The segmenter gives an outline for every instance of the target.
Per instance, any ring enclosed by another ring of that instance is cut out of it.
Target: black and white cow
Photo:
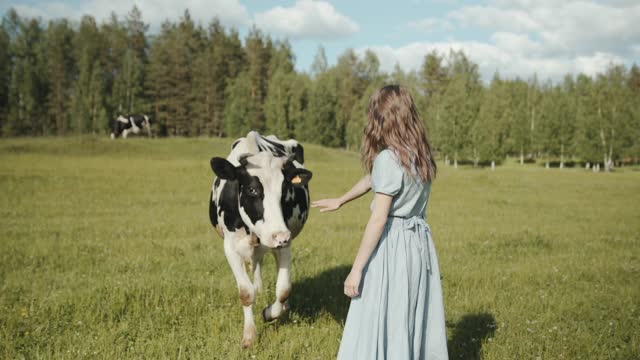
[[[291,263],[291,243],[303,228],[309,213],[309,196],[308,183],[313,173],[303,168],[304,158],[302,146],[295,140],[282,141],[273,136],[264,137],[256,132],[250,132],[246,137],[235,140],[228,158],[215,157],[211,159],[211,167],[217,177],[213,183],[209,209],[210,219],[218,234],[223,237],[225,254],[237,282],[240,300],[244,310],[243,347],[249,347],[257,337],[253,311],[254,295],[262,289],[261,264],[264,254],[270,251],[275,255],[278,270],[275,302],[263,310],[262,314],[265,321],[279,318],[288,308],[288,300],[291,289],[290,269]],[[250,278],[245,265],[253,272],[253,284]]]
[[[114,121],[112,129],[111,138],[114,139],[121,135],[123,139],[127,137],[129,133],[138,134],[143,128],[146,132],[150,138],[151,134],[150,121],[148,115],[131,115],[125,116],[121,115]]]

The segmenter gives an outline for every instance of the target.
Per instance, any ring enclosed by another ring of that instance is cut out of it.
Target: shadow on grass
[[[324,314],[328,314],[341,323],[345,322],[349,306],[349,300],[343,293],[343,283],[350,270],[350,266],[342,265],[325,271],[317,275],[305,278],[294,283],[291,301],[291,313],[299,316],[304,320],[314,322]],[[453,334],[448,340],[448,350],[451,359],[480,359],[482,343],[495,333],[496,321],[493,315],[489,313],[474,313],[465,315],[455,323],[448,323],[447,327],[453,327]]]
[[[490,337],[495,333],[496,323],[494,316],[489,313],[465,314],[457,323],[453,324],[454,329],[453,334],[448,341],[448,348],[450,359],[481,359],[481,349],[483,341]]]
[[[343,283],[350,270],[350,266],[342,265],[340,266],[326,270],[319,274],[294,282],[293,287],[291,301],[291,311],[306,320],[310,320],[314,322],[324,313],[330,314],[335,320],[343,323],[345,321],[349,305],[349,300],[343,293]]]

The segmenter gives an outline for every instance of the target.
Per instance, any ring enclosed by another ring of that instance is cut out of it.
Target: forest
[[[381,85],[397,82],[410,88],[439,158],[444,164],[485,166],[493,162],[500,164],[508,156],[516,157],[520,163],[533,162],[560,167],[596,165],[607,172],[618,166],[637,164],[640,159],[640,69],[637,65],[609,64],[605,71],[594,75],[568,73],[562,80],[507,78],[496,72],[488,84],[482,81],[477,65],[462,51],[425,53],[421,69],[408,72],[396,65],[392,73],[381,72],[379,60],[371,50],[360,54],[349,48],[330,66],[323,48],[319,46],[309,73],[296,70],[293,50],[287,39],[275,39],[253,26],[243,40],[237,29],[224,27],[216,18],[205,26],[194,21],[187,9],[177,21],[165,21],[157,33],[151,34],[140,10],[134,6],[125,17],[112,16],[100,24],[91,15],[85,15],[78,21],[58,19],[45,22],[41,19],[22,17],[10,9],[1,20],[0,35],[0,133],[3,137],[87,134],[108,134],[112,121],[120,114],[149,114],[156,136],[198,136],[239,137],[253,129],[287,138],[329,146],[358,150],[361,144],[369,96]]]

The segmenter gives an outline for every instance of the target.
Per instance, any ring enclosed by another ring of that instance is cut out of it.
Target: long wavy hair
[[[375,92],[369,100],[368,113],[368,123],[365,129],[361,156],[364,167],[370,173],[372,169],[374,160],[378,153],[387,148],[393,150],[401,163],[408,173],[418,177],[423,181],[433,181],[436,176],[437,168],[425,128],[410,93],[404,86],[396,85],[387,85]]]

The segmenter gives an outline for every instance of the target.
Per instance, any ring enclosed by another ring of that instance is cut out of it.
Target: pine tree
[[[294,72],[295,55],[293,53],[290,43],[287,41],[282,42],[280,41],[276,41],[273,46],[271,52],[269,68],[269,77],[271,77],[275,74],[277,70],[281,69],[285,73],[290,73]]]
[[[346,130],[346,144],[348,149],[355,150],[360,150],[364,136],[364,131],[368,121],[368,111],[369,101],[371,97],[383,84],[383,80],[379,79],[376,81],[371,83],[352,109],[351,118]]]
[[[473,148],[473,144],[470,140],[470,132],[476,119],[479,108],[479,100],[481,93],[481,87],[477,65],[471,63],[464,53],[452,51],[449,56],[449,81],[442,100],[442,120],[436,123],[440,145],[445,156],[452,156],[455,168],[464,152],[471,153],[478,150]]]
[[[143,64],[132,49],[126,49],[124,56],[122,66],[118,75],[115,79],[113,86],[112,95],[111,99],[113,108],[120,114],[129,114],[142,112],[144,108],[143,97]]]
[[[509,99],[509,107],[505,114],[509,123],[509,137],[510,153],[519,156],[520,165],[524,164],[525,155],[531,150],[531,119],[527,99],[527,94],[529,90],[529,84],[519,79],[507,82],[508,91],[507,95]]]
[[[60,133],[64,133],[68,123],[68,110],[70,107],[70,91],[73,73],[72,41],[74,34],[67,20],[50,21],[47,31],[47,68],[46,73],[49,80],[49,88],[47,100],[47,105],[48,113],[52,120],[43,123],[43,133],[48,134],[52,130],[57,129]]]
[[[248,66],[247,53],[240,40],[238,31],[234,29],[231,29],[225,42],[224,51],[224,57],[226,60],[228,68],[228,84],[234,80],[240,73],[246,70]]]
[[[272,48],[271,61],[269,71],[270,75],[264,107],[266,131],[276,135],[281,138],[289,138],[293,136],[294,130],[292,115],[292,111],[296,111],[295,98],[295,91],[298,91],[293,86],[296,79],[296,75],[294,71],[294,57],[289,43],[277,41]]]
[[[147,49],[148,47],[146,35],[149,26],[144,23],[140,9],[135,4],[125,19],[124,26],[126,30],[128,42],[128,48],[132,50],[136,58],[140,60],[143,64],[147,64]]]
[[[343,141],[343,134],[341,130],[336,131],[339,127],[338,115],[336,111],[338,104],[337,93],[338,86],[336,76],[330,72],[328,72],[318,77],[314,83],[311,97],[309,103],[308,117],[299,135],[303,141],[308,141],[327,146],[337,147],[342,145]]]
[[[106,76],[105,83],[105,91],[108,95],[106,100],[107,110],[109,115],[114,118],[118,115],[126,112],[125,107],[122,86],[123,79],[121,79],[124,60],[128,49],[128,41],[126,28],[119,20],[114,12],[112,13],[108,21],[102,25],[100,33],[104,36],[105,45],[103,49],[106,49],[102,62]]]
[[[539,107],[540,131],[543,135],[542,149],[546,154],[560,159],[560,168],[564,168],[565,160],[573,154],[575,133],[575,110],[571,105],[570,99],[568,93],[563,90],[561,86],[553,86],[549,83],[543,92],[543,96]]]
[[[160,34],[155,38],[150,51],[150,60],[149,64],[146,68],[145,85],[147,96],[152,99],[151,103],[153,116],[158,125],[159,134],[163,135],[167,135],[170,129],[174,128],[173,121],[173,113],[170,107],[171,98],[173,91],[173,86],[170,74],[170,66],[167,61],[170,55],[169,46],[175,27],[167,21],[162,24]]]
[[[628,91],[626,100],[629,105],[632,119],[629,124],[627,133],[629,140],[624,153],[624,155],[628,161],[632,161],[637,164],[640,159],[640,67],[634,63],[631,67],[629,72],[627,84],[629,91]]]
[[[268,82],[268,73],[271,54],[270,45],[271,41],[263,39],[263,34],[254,27],[250,31],[245,41],[246,45],[247,61],[248,66],[247,71],[251,85],[250,97],[246,99],[247,105],[256,114],[253,120],[252,128],[259,131],[263,130],[265,125],[264,102],[266,98]]]
[[[308,109],[311,96],[312,82],[311,78],[306,73],[298,74],[294,72],[290,76],[292,77],[291,82],[291,100],[289,106],[289,118],[288,129],[289,133],[288,137],[293,137],[297,138],[297,135],[300,131],[300,129],[304,130],[305,120],[308,120]]]
[[[321,74],[325,73],[328,68],[328,64],[324,47],[319,46],[317,52],[314,57],[314,60],[311,67],[311,73],[314,78],[317,78]]]
[[[227,90],[227,98],[224,115],[225,125],[225,131],[228,136],[235,137],[245,136],[249,131],[254,130],[255,120],[258,111],[256,102],[246,100],[250,99],[254,90],[250,74],[246,71],[237,76]]]
[[[595,88],[593,79],[583,74],[579,74],[576,79],[575,88],[576,115],[578,128],[577,145],[577,150],[578,154],[582,160],[594,164],[600,162],[601,158],[599,152],[598,115],[598,105],[601,101],[597,101],[598,93]]]
[[[10,39],[8,31],[6,29],[5,21],[3,20],[0,26],[0,134],[1,134],[8,112],[9,86],[11,70],[11,56],[9,51],[10,45]]]
[[[608,172],[612,170],[615,161],[619,159],[624,146],[625,132],[627,129],[627,124],[632,123],[632,118],[633,114],[629,102],[625,101],[627,97],[625,93],[628,88],[625,83],[626,81],[626,68],[622,65],[611,65],[604,74],[598,75],[597,88],[600,92],[598,99],[598,129],[603,156],[604,170]]]
[[[196,68],[199,75],[196,77],[194,86],[195,96],[196,114],[203,114],[204,118],[204,133],[211,135],[222,136],[224,133],[223,121],[224,117],[225,91],[229,80],[229,64],[227,56],[228,48],[227,49],[228,39],[224,29],[218,20],[214,19],[209,26],[208,45],[201,53],[197,60]]]
[[[366,86],[359,76],[358,71],[359,60],[353,49],[347,49],[338,59],[338,63],[333,70],[334,74],[331,78],[336,80],[337,88],[337,92],[335,95],[337,103],[334,111],[336,115],[335,140],[333,146],[344,146],[346,143],[346,130],[350,121],[353,107],[360,98],[362,91],[363,93],[362,85]]]
[[[539,137],[538,132],[539,132],[536,126],[537,117],[539,117],[539,113],[538,109],[540,101],[542,95],[538,83],[537,75],[534,74],[533,78],[530,81],[527,88],[527,95],[526,99],[527,115],[529,118],[529,127],[528,131],[529,135],[529,144],[531,156],[535,158],[539,151],[540,145],[538,142]]]
[[[442,100],[448,84],[447,68],[443,64],[443,58],[435,50],[426,55],[420,73],[421,86],[419,88],[419,93],[415,94],[417,101],[421,98],[425,99],[424,105],[419,107],[423,114],[424,120],[430,123],[431,128],[436,129],[443,128],[440,122],[442,118]],[[439,131],[434,131],[432,138],[433,143],[436,149],[440,149],[441,145],[446,147]]]
[[[15,38],[10,50],[14,57],[9,90],[9,112],[3,133],[9,135],[34,135],[42,133],[42,121],[46,112],[45,106],[47,95],[47,85],[45,71],[46,51],[45,35],[39,20],[33,19],[25,21],[16,16],[12,18],[17,22]],[[58,131],[64,132],[64,127]]]
[[[110,127],[110,123],[104,103],[105,95],[105,84],[104,80],[105,76],[100,60],[96,60],[92,67],[90,83],[88,89],[89,98],[88,109],[90,131],[93,133],[101,133],[108,132]]]
[[[274,134],[281,138],[287,138],[291,137],[290,129],[291,127],[291,121],[289,113],[292,101],[293,92],[291,79],[295,75],[279,67],[270,79],[268,89],[268,94],[265,103],[266,129],[270,134]]]
[[[472,159],[477,166],[480,162],[491,162],[493,165],[501,160],[505,155],[505,149],[504,144],[507,130],[503,115],[508,105],[504,95],[504,82],[496,72],[489,87],[484,92],[483,99],[478,114],[477,121],[473,124],[472,133],[472,141],[474,144],[475,153],[472,153]]]

